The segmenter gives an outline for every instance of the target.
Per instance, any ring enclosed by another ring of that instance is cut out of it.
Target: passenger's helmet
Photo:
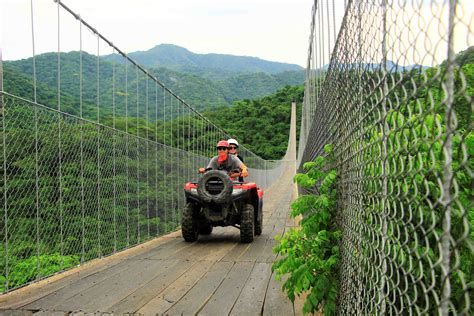
[[[217,143],[216,147],[229,147],[229,143],[225,140],[221,140]]]
[[[228,139],[227,141],[229,144],[229,145],[233,144],[237,146],[238,148],[239,144],[236,139],[230,138],[232,139]]]

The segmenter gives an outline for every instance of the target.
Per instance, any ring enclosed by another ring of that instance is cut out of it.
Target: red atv
[[[189,182],[185,184],[185,195],[187,203],[182,212],[181,225],[183,238],[188,242],[192,242],[196,241],[199,235],[210,235],[214,226],[233,226],[240,229],[240,238],[242,243],[249,243],[253,241],[255,235],[260,235],[262,231],[263,213],[262,215],[263,198],[263,191],[257,187],[255,183],[233,182],[226,171],[213,170],[209,170],[196,182]]]

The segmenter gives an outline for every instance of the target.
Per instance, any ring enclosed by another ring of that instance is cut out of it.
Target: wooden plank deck
[[[103,264],[99,261],[53,282],[32,285],[0,297],[1,314],[16,315],[59,315],[84,314],[101,312],[117,314],[136,313],[145,315],[166,314],[172,315],[185,314],[216,315],[246,315],[275,314],[294,315],[294,310],[292,305],[281,291],[281,284],[275,280],[270,267],[275,258],[272,248],[275,244],[274,236],[282,234],[286,227],[289,206],[293,191],[275,186],[265,194],[263,233],[250,244],[241,244],[239,232],[236,228],[216,228],[210,236],[200,237],[198,241],[193,243],[185,243],[178,232],[164,238],[156,244],[130,255],[125,252]]]
[[[241,244],[239,230],[232,227],[217,227],[210,236],[201,236],[195,243],[187,243],[183,240],[179,231],[101,260],[97,260],[75,269],[17,290],[0,297],[0,315],[92,315],[96,313],[154,315],[158,314],[175,315],[300,315],[301,306],[296,310],[281,289],[281,283],[276,281],[271,269],[272,263],[276,257],[272,250],[275,245],[275,236],[296,225],[294,220],[288,217],[290,205],[296,193],[292,180],[295,170],[294,155],[286,164],[286,168],[280,180],[265,192],[264,201],[264,223],[262,235],[256,237],[252,244]]]

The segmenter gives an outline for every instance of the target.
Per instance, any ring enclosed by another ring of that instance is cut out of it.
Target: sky
[[[75,12],[123,51],[130,52],[149,49],[158,44],[166,43],[182,46],[196,53],[218,53],[258,57],[267,60],[297,64],[301,66],[306,65],[313,0],[144,0],[65,0],[61,1]],[[3,29],[2,48],[4,60],[13,60],[27,57],[32,55],[31,32],[30,0],[2,0],[3,4]],[[35,50],[37,54],[46,51],[57,51],[57,5],[51,0],[34,0]],[[66,34],[68,29],[77,30],[77,22],[61,12],[61,33]],[[65,50],[77,50],[77,36],[61,36],[61,47]],[[344,5],[344,1],[340,0],[340,10]],[[69,43],[70,38],[76,38],[73,43]],[[18,39],[24,38],[23,43]]]
[[[306,68],[310,32],[311,12],[314,0],[62,0],[62,2],[124,52],[145,51],[159,44],[174,44],[199,54],[216,53],[257,57],[266,60],[297,64]],[[417,63],[429,66],[438,64],[446,58],[445,38],[447,20],[432,19],[433,14],[447,17],[447,0],[410,0],[402,1],[392,0],[388,19],[397,25],[390,31],[393,55],[399,56],[398,50],[403,50],[404,57],[400,62],[404,65]],[[52,0],[1,0],[2,20],[0,34],[2,60],[13,60],[30,57],[33,51],[31,9],[30,3],[33,2],[34,18],[33,22],[35,54],[58,51],[57,4]],[[474,44],[474,0],[458,0],[462,8],[457,13],[457,20],[462,22],[455,33],[455,53]],[[61,51],[79,50],[79,22],[67,12],[60,10],[60,34],[59,38]],[[114,52],[102,42],[97,49],[97,39],[92,33],[83,30],[82,50],[95,54],[104,55]],[[342,20],[346,0],[335,0],[336,27]],[[371,7],[366,4],[366,20],[370,21]],[[404,10],[398,10],[395,5],[404,5]],[[332,3],[332,0],[322,0],[318,3]],[[325,64],[330,59],[325,55]],[[377,35],[363,34],[368,37]]]

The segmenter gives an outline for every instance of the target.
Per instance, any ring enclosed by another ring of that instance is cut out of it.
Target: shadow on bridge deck
[[[223,228],[218,226],[210,236],[201,236],[196,243],[185,243],[178,231],[101,260],[97,260],[75,269],[20,289],[0,297],[0,314],[15,315],[47,314],[62,315],[66,314],[107,313],[121,314],[126,313],[152,314],[253,315],[291,315],[298,314],[302,307],[298,304],[294,307],[281,290],[281,285],[274,277],[271,270],[272,263],[275,259],[272,249],[276,243],[274,236],[283,234],[286,229],[295,225],[294,221],[288,217],[290,201],[296,196],[296,188],[292,181],[295,170],[295,124],[293,115],[289,147],[285,170],[281,178],[270,188],[266,191],[264,199],[264,227],[262,235],[257,237],[252,244],[241,244],[239,231],[232,227]]]

